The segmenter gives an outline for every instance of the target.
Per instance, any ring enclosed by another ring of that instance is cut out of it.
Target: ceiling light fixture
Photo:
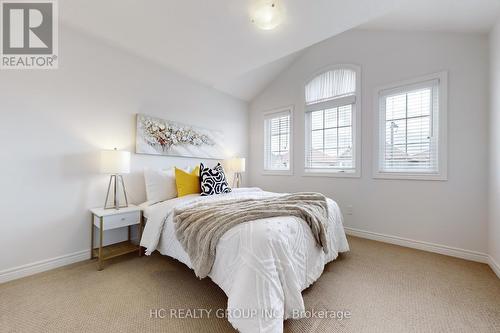
[[[275,28],[282,22],[283,16],[283,9],[281,5],[278,0],[256,0],[251,10],[251,20],[255,25],[261,29],[266,30],[271,30]]]

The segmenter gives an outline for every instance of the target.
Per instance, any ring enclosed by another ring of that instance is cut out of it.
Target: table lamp
[[[242,180],[242,173],[245,172],[245,158],[230,158],[227,163],[229,171],[234,173],[233,187],[240,187]]]
[[[109,174],[110,178],[105,202],[104,209],[117,209],[128,207],[128,201],[125,186],[122,175],[130,172],[130,152],[124,151],[119,151],[115,148],[114,150],[109,150],[101,151],[101,173]],[[119,183],[121,183],[125,201],[125,205],[120,206],[119,197]],[[113,187],[114,196],[112,205],[108,206],[108,201],[112,185]]]

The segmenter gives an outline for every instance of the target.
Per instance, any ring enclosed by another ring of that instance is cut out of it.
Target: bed
[[[339,253],[348,251],[349,247],[342,224],[342,216],[338,206],[332,199],[327,199],[328,209],[328,229],[327,238],[329,250],[327,254],[315,242],[310,227],[301,219],[289,216],[261,219],[238,225],[226,232],[217,243],[215,261],[209,276],[226,294],[228,298],[226,316],[233,327],[243,333],[260,332],[283,332],[283,320],[291,318],[298,319],[302,317],[305,310],[301,292],[319,278],[323,271],[325,264],[335,259]],[[193,269],[190,258],[177,239],[172,217],[174,209],[196,204],[227,200],[269,198],[281,194],[264,191],[258,188],[239,188],[230,193],[205,197],[194,194],[168,200],[144,207],[144,214],[147,220],[140,245],[146,248],[146,255],[156,251],[176,259]]]

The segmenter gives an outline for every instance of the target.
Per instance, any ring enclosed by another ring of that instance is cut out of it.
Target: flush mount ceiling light
[[[250,12],[251,21],[259,28],[265,30],[271,30],[275,28],[282,22],[283,16],[283,8],[278,0],[255,0]]]

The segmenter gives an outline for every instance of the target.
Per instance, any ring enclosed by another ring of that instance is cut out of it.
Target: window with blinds
[[[409,84],[403,86],[390,88],[379,92],[379,131],[378,174],[387,174],[441,175],[444,162],[440,155],[443,145],[440,141],[441,134],[443,127],[440,122],[443,118],[441,114],[440,95],[441,82],[439,78],[435,78]]]
[[[264,121],[265,130],[264,131],[265,138],[264,143],[264,170],[277,172],[290,171],[290,162],[291,160],[290,155],[291,149],[290,145],[291,129],[291,110],[289,109],[279,111],[266,114]]]
[[[337,68],[325,72],[312,79],[305,87],[306,135],[305,160],[305,172],[327,172],[332,173],[339,172],[356,173],[355,136],[355,126],[357,95],[357,73],[354,69],[346,68]]]

